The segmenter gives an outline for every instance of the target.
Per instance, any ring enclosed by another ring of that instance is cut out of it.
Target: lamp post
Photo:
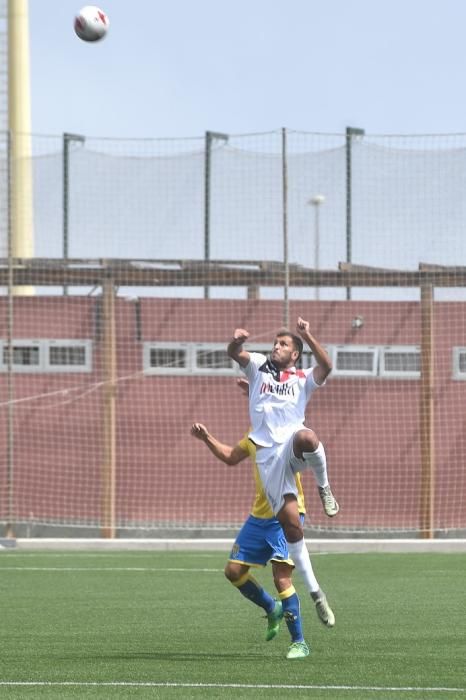
[[[207,262],[210,260],[210,223],[211,201],[211,183],[212,161],[212,146],[215,141],[228,142],[229,136],[219,132],[207,131],[205,134],[205,147],[204,170],[204,261]],[[209,289],[207,285],[204,289],[204,298],[209,299]]]
[[[69,246],[69,186],[70,182],[69,171],[69,153],[71,142],[84,144],[85,140],[84,136],[78,134],[64,133],[63,136],[63,191],[62,195],[63,213],[62,243],[63,247],[63,257],[65,264],[68,258]],[[62,291],[65,296],[68,294],[68,289],[65,284]]]
[[[365,134],[364,129],[352,127],[346,127],[345,149],[346,157],[346,261],[349,265],[352,261],[352,150],[353,140],[358,138],[361,139]],[[347,287],[347,300],[351,300],[351,288]]]
[[[322,194],[315,194],[307,203],[314,208],[314,266],[316,271],[319,271],[320,267],[320,207],[325,201],[325,196]],[[317,301],[320,297],[320,288],[318,283],[315,288],[315,298]]]

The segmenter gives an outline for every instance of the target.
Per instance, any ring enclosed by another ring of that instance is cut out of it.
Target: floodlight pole
[[[346,127],[346,139],[345,143],[346,157],[346,261],[349,265],[352,261],[352,142],[354,137],[362,137],[366,134],[362,128]],[[346,298],[351,300],[351,287],[347,288]]]
[[[68,258],[69,248],[69,150],[71,142],[80,143],[85,143],[85,137],[81,135],[68,133],[64,133],[63,136],[63,230],[62,234],[63,246],[63,258],[66,263]],[[68,289],[66,285],[64,285],[63,290],[64,297],[68,294]]]
[[[325,196],[322,194],[315,194],[308,202],[314,209],[314,263],[315,271],[318,272],[320,268],[320,207],[325,201]],[[315,299],[319,301],[320,295],[319,285],[316,284],[315,291]]]
[[[210,227],[211,193],[211,159],[213,142],[217,140],[219,141],[228,142],[229,136],[223,133],[210,131],[205,131],[205,153],[204,176],[204,261],[207,262],[210,260]],[[204,287],[204,298],[209,299],[209,286]]]
[[[28,0],[9,0],[2,2],[4,19],[7,10],[6,36],[7,40],[7,52],[2,54],[2,58],[8,67],[8,94],[6,95],[10,136],[10,204],[12,212],[11,218],[12,258],[34,258],[34,226],[31,124],[29,15]],[[19,284],[13,291],[14,296],[29,296],[35,294],[34,288]]]
[[[286,128],[282,128],[282,220],[283,242],[284,285],[284,294],[283,323],[284,327],[289,327],[289,293],[290,281],[289,258],[288,202],[288,159],[287,132]]]

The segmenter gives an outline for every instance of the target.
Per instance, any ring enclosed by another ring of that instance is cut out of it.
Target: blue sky
[[[31,50],[32,128],[34,133],[59,134],[65,131],[95,136],[150,138],[202,135],[207,129],[234,134],[268,131],[282,127],[313,132],[342,133],[347,125],[362,127],[370,134],[466,133],[466,102],[464,90],[466,3],[462,0],[319,0],[163,0],[103,0],[102,6],[112,22],[107,38],[97,45],[84,44],[73,34],[73,16],[82,4],[77,0],[29,0]]]

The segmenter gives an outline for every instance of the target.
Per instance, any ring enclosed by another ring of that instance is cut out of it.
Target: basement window
[[[338,345],[334,347],[333,362],[334,366],[332,376],[347,377],[373,377],[377,376],[377,370],[378,348],[373,346],[351,345]]]
[[[417,346],[386,346],[380,349],[380,376],[385,378],[406,379],[420,379],[420,348]]]

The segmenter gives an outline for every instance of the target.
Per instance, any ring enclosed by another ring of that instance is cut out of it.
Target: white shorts
[[[294,455],[293,446],[294,434],[285,442],[280,444],[276,444],[271,447],[264,447],[256,449],[256,462],[266,497],[270,504],[274,514],[278,513],[284,505],[284,495],[289,494],[299,495],[296,484],[295,472],[302,470],[303,462]]]

